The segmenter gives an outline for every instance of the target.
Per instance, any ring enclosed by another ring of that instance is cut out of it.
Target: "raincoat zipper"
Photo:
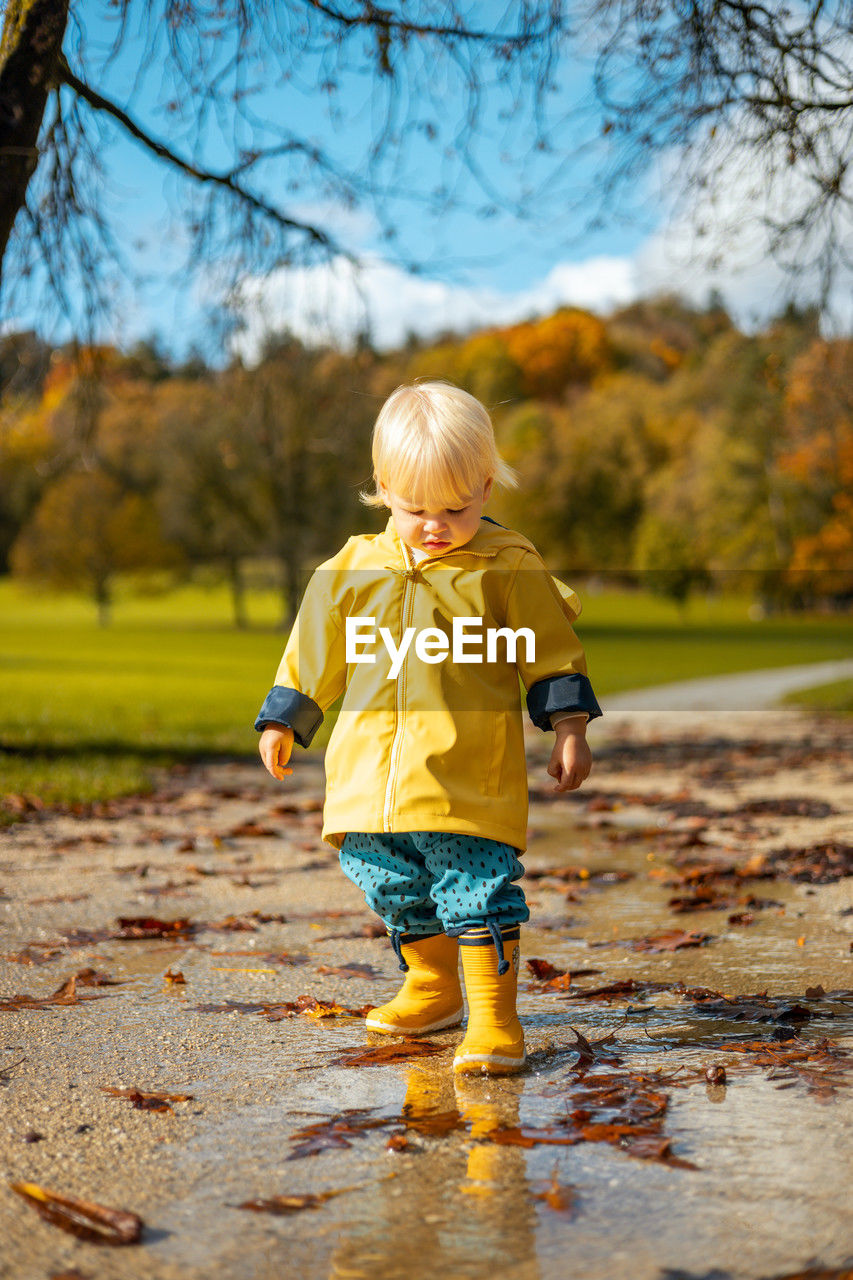
[[[391,817],[397,772],[398,758],[402,743],[402,733],[405,714],[405,698],[408,652],[404,658],[396,683],[395,698],[395,729],[389,759],[389,772],[386,787],[383,817],[383,830],[388,833],[391,829]],[[404,635],[409,624],[410,602],[413,597],[414,582],[407,576],[404,581],[404,588],[402,612],[402,635]]]
[[[402,744],[402,732],[405,715],[408,651],[406,652],[396,683],[395,700],[395,729],[389,759],[389,770],[385,793],[383,812],[383,832],[390,832],[396,784],[398,758]],[[409,625],[415,583],[413,575],[422,571],[426,563],[434,563],[453,553],[447,552],[440,556],[432,557],[426,562],[416,563],[402,542],[400,548],[405,568],[402,575],[404,579],[404,589],[402,611],[402,636]],[[488,553],[468,552],[480,558],[493,558]],[[395,574],[401,572],[394,569]]]

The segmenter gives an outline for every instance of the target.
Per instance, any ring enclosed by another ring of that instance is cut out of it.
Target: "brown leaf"
[[[111,986],[126,985],[126,980],[113,979],[105,972],[89,967],[79,971],[74,975],[77,985],[101,987],[102,986]]]
[[[671,1148],[671,1140],[667,1137],[650,1134],[642,1134],[629,1140],[625,1145],[625,1150],[631,1155],[639,1158],[655,1160],[676,1167],[695,1170],[699,1167],[691,1162],[674,1154]]]
[[[341,1016],[352,1017],[365,1017],[374,1005],[364,1005],[357,1008],[345,1007],[334,1001],[322,1001],[313,996],[304,994],[293,1001],[275,1003],[255,1001],[246,1002],[227,1000],[221,1003],[207,1003],[195,1006],[194,1011],[210,1013],[226,1013],[235,1012],[265,1016],[270,1022],[277,1022],[301,1014],[317,1018],[325,1018]]]
[[[751,911],[739,911],[728,916],[727,921],[730,925],[737,926],[745,926],[752,925],[755,921],[755,914]]]
[[[382,977],[381,973],[368,963],[359,963],[355,962],[344,966],[332,966],[323,964],[317,967],[316,972],[321,974],[332,975],[348,978],[363,978],[376,979]]]
[[[81,1002],[102,999],[103,996],[92,994],[81,995],[77,993],[78,974],[69,978],[51,995],[44,997],[35,997],[25,994],[20,994],[7,997],[0,997],[0,1011],[13,1011],[23,1009],[35,1009],[53,1006],[62,1006],[75,1005]],[[92,970],[83,970],[84,979],[82,985],[86,985],[85,974],[95,972]]]
[[[288,1161],[317,1155],[325,1150],[351,1147],[353,1139],[365,1136],[368,1131],[388,1125],[388,1117],[374,1117],[371,1110],[352,1109],[309,1125],[296,1132],[293,1137],[299,1144],[288,1157]]]
[[[631,940],[622,940],[621,945],[625,945],[635,950],[653,952],[669,952],[688,947],[697,947],[711,941],[714,935],[693,931],[669,930],[656,935],[647,936],[643,938]]]
[[[387,937],[387,931],[382,924],[375,922],[370,922],[351,932],[327,935],[323,935],[322,940],[346,940],[366,938],[374,939]]]
[[[578,988],[572,993],[573,998],[600,999],[620,998],[630,995],[638,994],[670,988],[673,984],[649,982],[632,979],[623,979],[601,987],[593,988]]]
[[[577,1210],[576,1195],[574,1188],[566,1184],[562,1184],[557,1180],[556,1171],[549,1183],[543,1184],[544,1189],[540,1191],[531,1191],[532,1198],[543,1201],[550,1209],[570,1217],[575,1216]]]
[[[79,1237],[95,1243],[111,1245],[126,1245],[138,1242],[144,1225],[142,1219],[134,1213],[124,1210],[114,1209],[81,1199],[52,1192],[33,1183],[9,1183],[13,1190],[35,1208],[47,1221]]]
[[[413,1059],[419,1057],[435,1056],[445,1051],[444,1044],[429,1044],[420,1039],[406,1038],[392,1043],[386,1043],[374,1047],[350,1049],[330,1060],[330,1065],[349,1067],[384,1065]]]
[[[279,830],[262,824],[257,822],[248,821],[235,826],[227,833],[228,837],[234,838],[249,837],[278,837],[281,833]]]
[[[526,963],[528,968],[537,980],[542,981],[550,980],[556,977],[565,975],[567,971],[556,967],[546,960],[537,958],[529,958]]]
[[[399,1151],[408,1150],[411,1144],[405,1133],[395,1133],[390,1136],[386,1143],[386,1148],[390,1150]]]
[[[281,1216],[289,1215],[305,1209],[316,1209],[331,1198],[344,1193],[345,1189],[320,1193],[280,1194],[264,1199],[257,1199],[244,1202],[236,1207],[257,1212],[266,1212]]]
[[[141,917],[120,917],[118,921],[119,929],[108,936],[120,940],[143,940],[164,938],[173,939],[191,937],[198,927],[186,917],[167,922],[155,917]]]
[[[170,985],[186,985],[186,980],[183,974],[180,970],[174,970],[170,967],[166,971],[163,976],[166,983]]]
[[[230,915],[217,922],[209,922],[203,927],[212,931],[257,932],[257,924],[243,916]]]
[[[195,1095],[185,1094],[173,1094],[162,1092],[148,1092],[133,1088],[115,1088],[102,1086],[101,1091],[111,1096],[127,1099],[133,1103],[134,1109],[147,1110],[159,1112],[167,1112],[172,1111],[171,1102],[180,1102],[193,1100]]]
[[[36,943],[29,943],[21,950],[15,953],[0,953],[0,958],[12,962],[30,965],[39,965],[47,963],[62,954],[62,948],[48,944]]]

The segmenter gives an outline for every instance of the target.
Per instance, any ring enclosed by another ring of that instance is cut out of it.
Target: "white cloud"
[[[248,362],[256,358],[266,334],[287,329],[308,342],[329,341],[347,344],[360,331],[368,331],[378,348],[389,349],[404,342],[409,331],[428,338],[448,329],[458,332],[492,324],[506,324],[552,311],[562,305],[576,305],[603,312],[637,296],[631,259],[599,256],[580,263],[559,263],[538,283],[513,293],[410,275],[399,267],[375,257],[367,259],[357,271],[344,259],[311,268],[283,269],[266,278],[245,280],[236,306],[246,326],[233,345]]]

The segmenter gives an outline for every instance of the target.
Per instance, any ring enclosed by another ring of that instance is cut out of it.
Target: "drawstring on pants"
[[[510,966],[508,961],[504,958],[503,949],[503,939],[500,925],[494,920],[487,920],[485,922],[493,941],[497,955],[498,963],[497,971],[499,976],[503,976],[508,971]]]
[[[404,972],[408,972],[409,968],[402,954],[401,943],[401,931],[393,928],[389,930],[389,934],[392,948],[399,962],[399,969]]]

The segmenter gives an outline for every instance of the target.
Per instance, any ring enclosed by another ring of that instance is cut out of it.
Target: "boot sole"
[[[368,1016],[365,1020],[366,1029],[384,1033],[415,1036],[422,1035],[453,1026],[461,1024],[464,1010],[460,1008],[457,1012],[424,1026],[416,1027],[407,1027],[398,1023],[381,1021]]]
[[[521,1071],[526,1063],[526,1054],[520,1058],[490,1054],[467,1054],[463,1056],[458,1056],[454,1059],[453,1068],[455,1072],[475,1074],[511,1074]]]

